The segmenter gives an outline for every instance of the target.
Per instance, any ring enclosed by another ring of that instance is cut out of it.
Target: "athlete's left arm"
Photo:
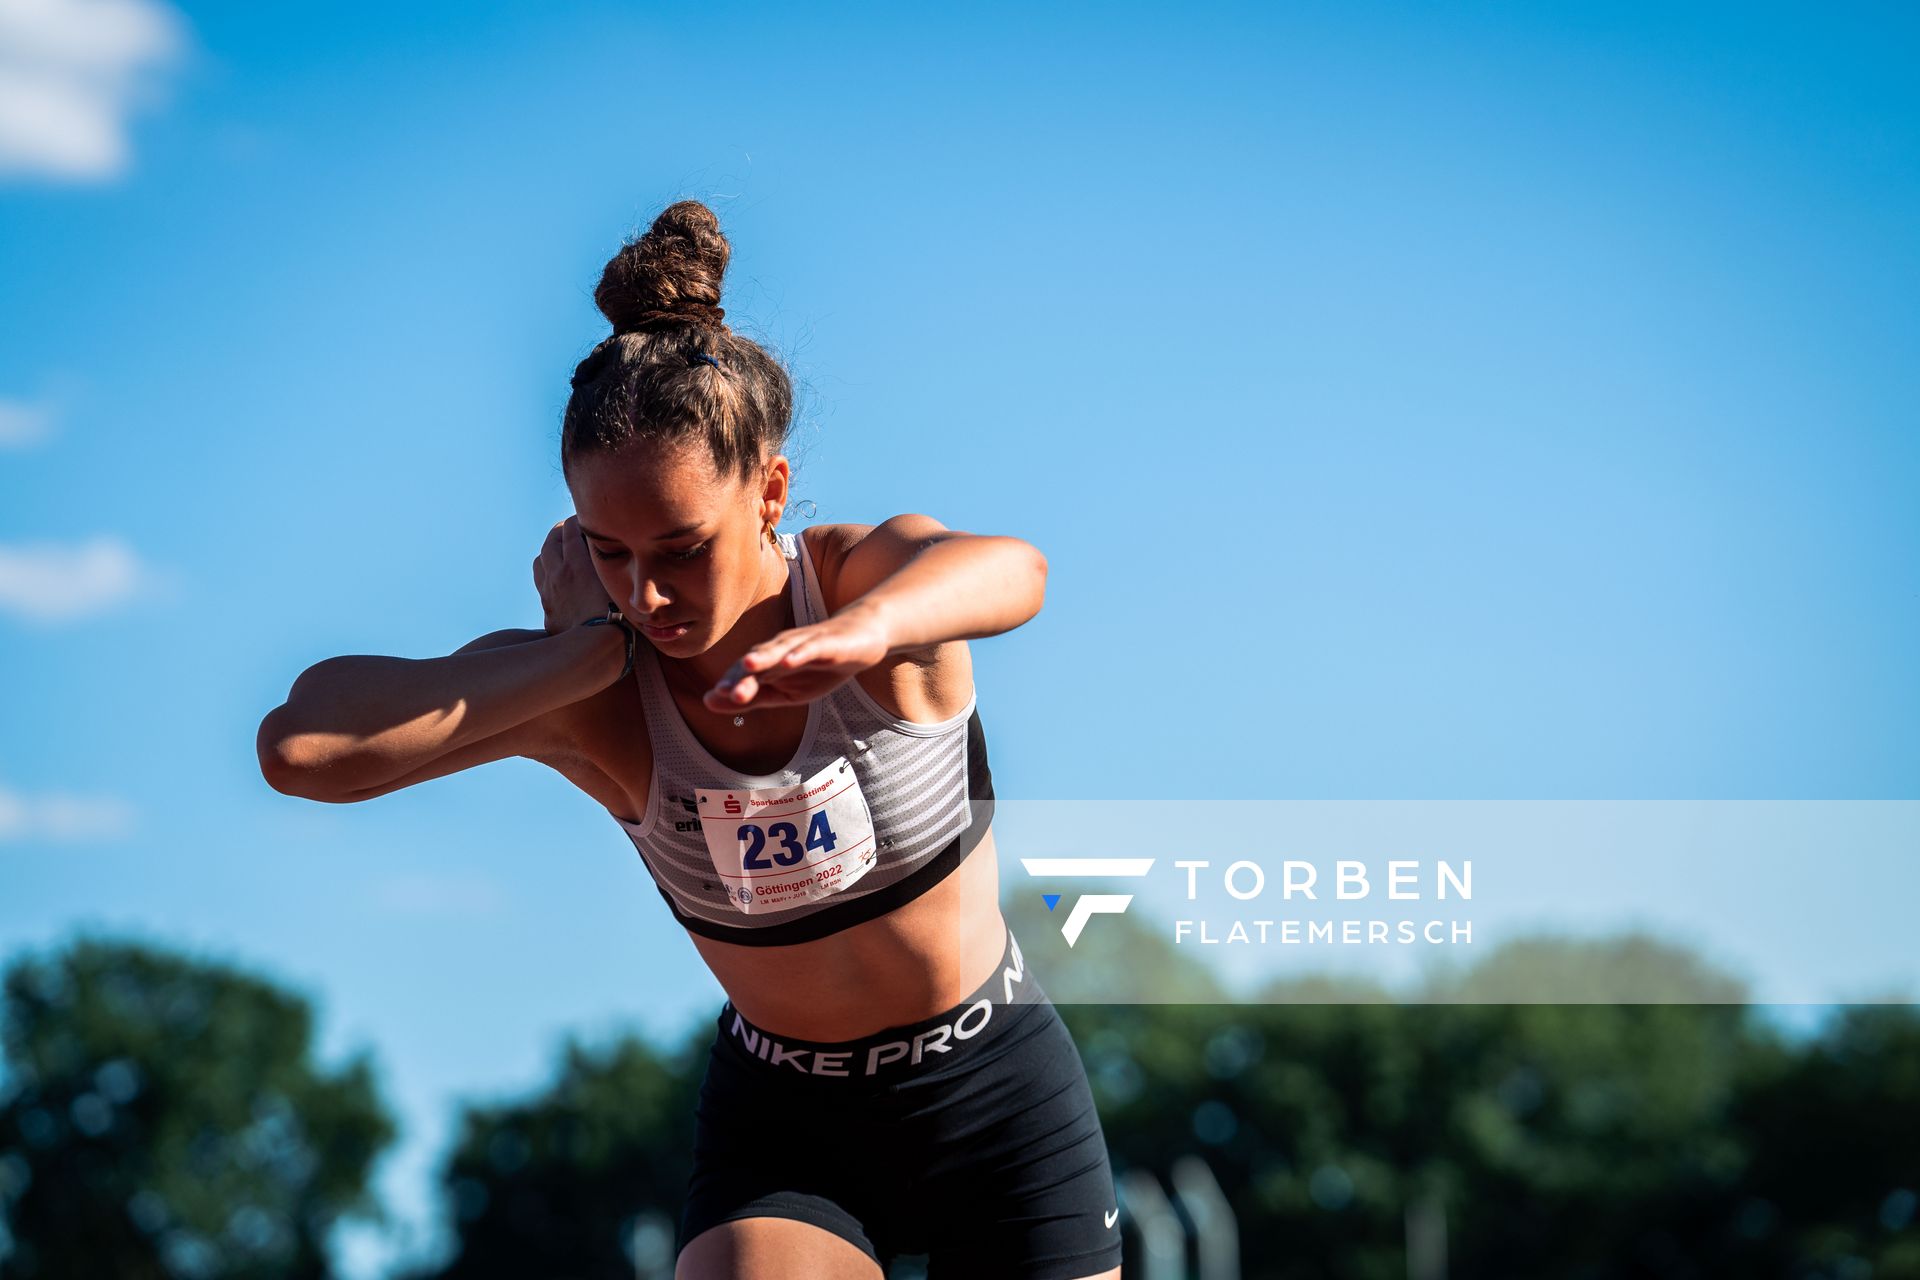
[[[1015,629],[1038,614],[1044,600],[1048,561],[1036,547],[1020,538],[949,530],[927,515],[900,514],[870,529],[847,550],[837,569],[836,596],[844,603],[834,615],[865,614],[879,621],[891,654],[931,648],[946,642],[987,637]]]
[[[903,513],[869,529],[841,525],[842,536],[858,536],[842,552],[822,557],[823,585],[840,604],[826,621],[784,631],[748,651],[705,696],[706,706],[716,711],[799,704],[817,697],[893,655],[929,653],[943,643],[991,636],[1012,630],[1036,615],[1043,603],[1048,562],[1037,548],[1018,538],[951,531],[929,516]]]

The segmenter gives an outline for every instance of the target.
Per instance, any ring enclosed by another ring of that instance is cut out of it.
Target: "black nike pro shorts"
[[[716,1224],[757,1215],[796,1219],[829,1230],[859,1247],[886,1270],[896,1256],[928,1255],[928,1279],[1080,1280],[1121,1265],[1118,1211],[1104,1137],[1078,1051],[1057,1011],[1027,969],[1010,931],[1001,965],[974,995],[940,1015],[853,1041],[825,1043],[770,1036],[723,1006],[699,1097],[691,1180],[679,1227],[679,1248]]]

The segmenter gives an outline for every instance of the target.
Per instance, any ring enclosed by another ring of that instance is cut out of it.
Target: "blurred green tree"
[[[1598,1279],[1615,1276],[1919,1277],[1915,1192],[1920,1180],[1920,1019],[1906,1005],[1853,1009],[1818,1043],[1791,1046],[1753,1015],[1740,984],[1684,950],[1640,934],[1602,940],[1527,938],[1418,993],[1429,1000],[1528,1000],[1556,990],[1579,997],[1630,990],[1671,1003],[1399,1003],[1385,990],[1328,978],[1275,984],[1245,1004],[1078,1006],[1063,1010],[1089,1069],[1115,1163],[1164,1173],[1180,1153],[1201,1153],[1226,1189],[1238,1216],[1248,1280],[1399,1280],[1408,1275],[1407,1214],[1416,1202],[1438,1205],[1446,1218],[1448,1274]],[[1188,962],[1149,950],[1142,956],[1155,966]]]
[[[310,1062],[312,1019],[307,1002],[253,976],[139,943],[82,938],[54,955],[18,957],[5,974],[2,1036],[9,1074],[0,1096],[0,1206],[9,1248],[2,1270],[10,1277],[231,1280],[303,1280],[330,1274],[323,1244],[337,1219],[349,1215],[385,1220],[367,1185],[371,1167],[396,1130],[379,1100],[365,1051],[331,1076]]]
[[[690,1178],[694,1107],[713,1034],[712,1024],[703,1020],[678,1051],[663,1053],[629,1035],[595,1050],[568,1038],[553,1083],[527,1102],[467,1107],[454,1149],[442,1168],[442,1184],[457,1240],[447,1263],[420,1276],[443,1280],[564,1276],[577,1280],[634,1280],[637,1249],[649,1249],[671,1274],[671,1235]],[[635,1229],[654,1231],[653,1241],[636,1243]]]
[[[1752,1160],[1731,1225],[1756,1273],[1787,1274],[1790,1266],[1842,1279],[1920,1280],[1920,1016],[1910,1004],[1854,1005],[1837,1010],[1817,1038],[1797,1048],[1772,1039],[1747,1062],[1728,1121],[1752,1149]]]

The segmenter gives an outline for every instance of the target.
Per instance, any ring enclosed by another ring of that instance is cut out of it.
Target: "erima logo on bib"
[[[876,864],[876,844],[872,817],[855,772],[845,757],[840,757],[799,784],[743,790],[695,788],[697,810],[709,856],[727,892],[727,900],[743,913],[780,911],[845,890]]]

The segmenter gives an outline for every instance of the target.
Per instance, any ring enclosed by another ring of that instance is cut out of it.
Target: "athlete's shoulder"
[[[904,512],[878,524],[845,523],[811,526],[800,535],[808,540],[807,548],[813,556],[830,612],[861,596],[892,575],[928,544],[947,538],[972,536],[961,531],[951,530],[932,516]]]

